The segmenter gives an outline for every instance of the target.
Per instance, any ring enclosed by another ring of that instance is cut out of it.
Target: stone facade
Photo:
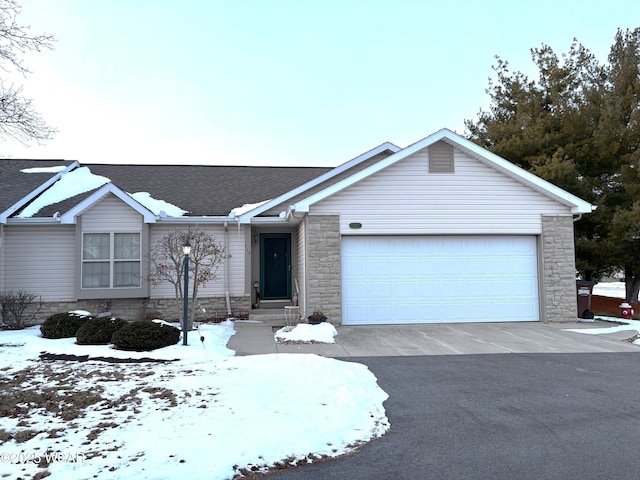
[[[341,268],[341,239],[339,223],[339,216],[329,215],[317,216],[309,215],[307,219],[308,285],[308,292],[307,315],[319,309],[328,317],[328,321],[335,325],[340,325],[342,321]]]
[[[569,215],[542,216],[542,266],[543,302],[544,308],[541,319],[545,322],[575,322],[577,317],[576,280],[575,260],[574,233],[573,217]]]
[[[178,304],[174,298],[146,299],[141,298],[137,299],[86,300],[55,302],[44,302],[35,319],[36,324],[42,323],[47,317],[53,314],[77,310],[84,310],[96,315],[107,309],[115,316],[130,321],[144,319],[160,318],[169,321],[181,320],[183,316],[183,303]],[[196,321],[213,318],[224,318],[227,314],[226,302],[224,297],[207,297],[197,299]],[[248,315],[250,308],[250,299],[247,295],[231,297],[230,302],[233,316],[243,317]],[[205,311],[201,311],[200,307],[204,307]]]

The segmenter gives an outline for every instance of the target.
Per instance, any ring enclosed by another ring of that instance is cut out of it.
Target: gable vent
[[[454,173],[454,162],[453,147],[450,145],[442,141],[438,141],[428,147],[429,163],[429,173]]]

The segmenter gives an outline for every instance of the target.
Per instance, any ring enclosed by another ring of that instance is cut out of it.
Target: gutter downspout
[[[228,222],[224,222],[225,237],[224,241],[225,257],[225,271],[224,275],[225,281],[225,296],[227,311],[227,316],[230,317],[232,316],[230,301],[229,280],[229,257],[230,259],[229,250],[229,241]]]

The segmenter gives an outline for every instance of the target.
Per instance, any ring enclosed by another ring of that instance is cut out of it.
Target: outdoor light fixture
[[[187,346],[188,318],[188,282],[189,260],[189,256],[191,252],[191,247],[188,237],[183,247],[184,259],[184,283],[183,298],[184,302],[183,321],[183,345]]]

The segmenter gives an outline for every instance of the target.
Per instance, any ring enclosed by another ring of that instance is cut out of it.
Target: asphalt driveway
[[[640,449],[640,356],[634,353],[589,353],[553,354],[504,354],[419,356],[380,356],[343,359],[366,364],[376,376],[380,385],[390,396],[385,405],[392,428],[387,435],[366,445],[356,454],[336,460],[297,468],[276,474],[270,478],[327,480],[334,479],[395,479],[537,479],[635,479],[640,476],[637,458]]]

